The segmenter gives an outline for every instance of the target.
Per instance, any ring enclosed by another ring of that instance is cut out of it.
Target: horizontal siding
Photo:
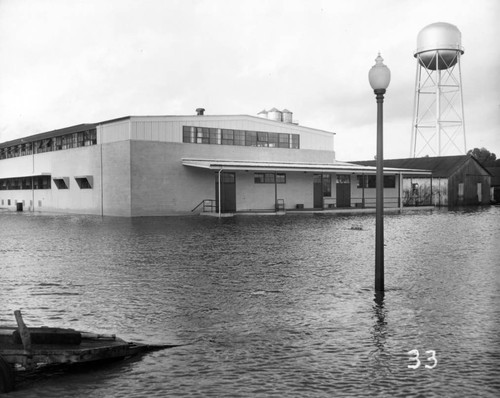
[[[124,122],[106,124],[103,133],[103,138],[104,142],[118,141],[124,140],[128,135],[127,127],[130,122],[130,139],[134,140],[145,141],[170,142],[182,143],[182,126],[207,127],[225,129],[229,129],[296,134],[300,134],[300,149],[325,150],[334,151],[334,134],[318,130],[310,129],[295,125],[283,123],[273,123],[266,120],[252,119],[239,119],[231,117],[215,119],[209,118],[179,118],[175,117],[169,118],[149,117],[134,117]]]
[[[105,143],[117,142],[122,141],[129,140],[131,136],[130,131],[130,120],[126,119],[118,122],[99,125],[97,128],[98,144]]]
[[[182,124],[179,122],[157,121],[131,121],[131,140],[149,141],[170,142],[182,142]]]

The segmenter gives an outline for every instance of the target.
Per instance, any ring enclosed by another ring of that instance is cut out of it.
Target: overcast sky
[[[376,152],[376,102],[366,77],[379,51],[393,74],[384,103],[384,158],[409,157],[416,65],[414,54],[418,32],[431,22],[450,22],[460,29],[465,52],[461,59],[467,148],[484,147],[500,156],[500,0],[488,0],[205,0],[0,0],[0,142],[82,123],[97,122],[128,115],[193,115],[197,107],[204,107],[207,114],[256,114],[263,109],[289,109],[301,125],[336,132],[335,149],[339,160],[372,159]]]

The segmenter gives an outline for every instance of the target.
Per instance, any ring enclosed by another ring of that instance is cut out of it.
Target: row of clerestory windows
[[[0,159],[5,159],[53,151],[63,150],[80,147],[95,145],[97,144],[97,133],[95,129],[53,137],[46,138],[30,142],[22,143],[2,148],[0,148]]]
[[[183,126],[183,143],[207,144],[218,145],[229,145],[277,148],[300,149],[300,134],[279,133],[228,129],[201,127]]]

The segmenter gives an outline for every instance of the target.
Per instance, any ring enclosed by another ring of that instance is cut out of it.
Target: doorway
[[[336,206],[339,208],[347,207],[351,207],[351,180],[350,175],[344,175],[338,174],[336,182]]]
[[[313,174],[313,208],[319,208],[324,209],[324,197],[331,197],[331,174]]]
[[[236,211],[236,195],[235,172],[222,172],[220,176],[221,186],[220,195],[221,193],[221,198],[220,205],[221,213],[228,213]],[[219,209],[219,173],[215,173],[215,186],[216,206],[217,212]]]

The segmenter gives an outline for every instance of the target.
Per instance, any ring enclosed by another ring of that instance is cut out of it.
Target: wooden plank
[[[23,320],[20,310],[19,310],[14,311],[14,312],[19,331],[23,345],[23,346],[26,351],[31,351],[31,340],[30,333]]]
[[[24,359],[25,359],[23,364],[27,369],[32,367],[32,350],[30,333],[23,320],[20,310],[16,310],[14,313],[23,345],[24,350],[26,355]]]

